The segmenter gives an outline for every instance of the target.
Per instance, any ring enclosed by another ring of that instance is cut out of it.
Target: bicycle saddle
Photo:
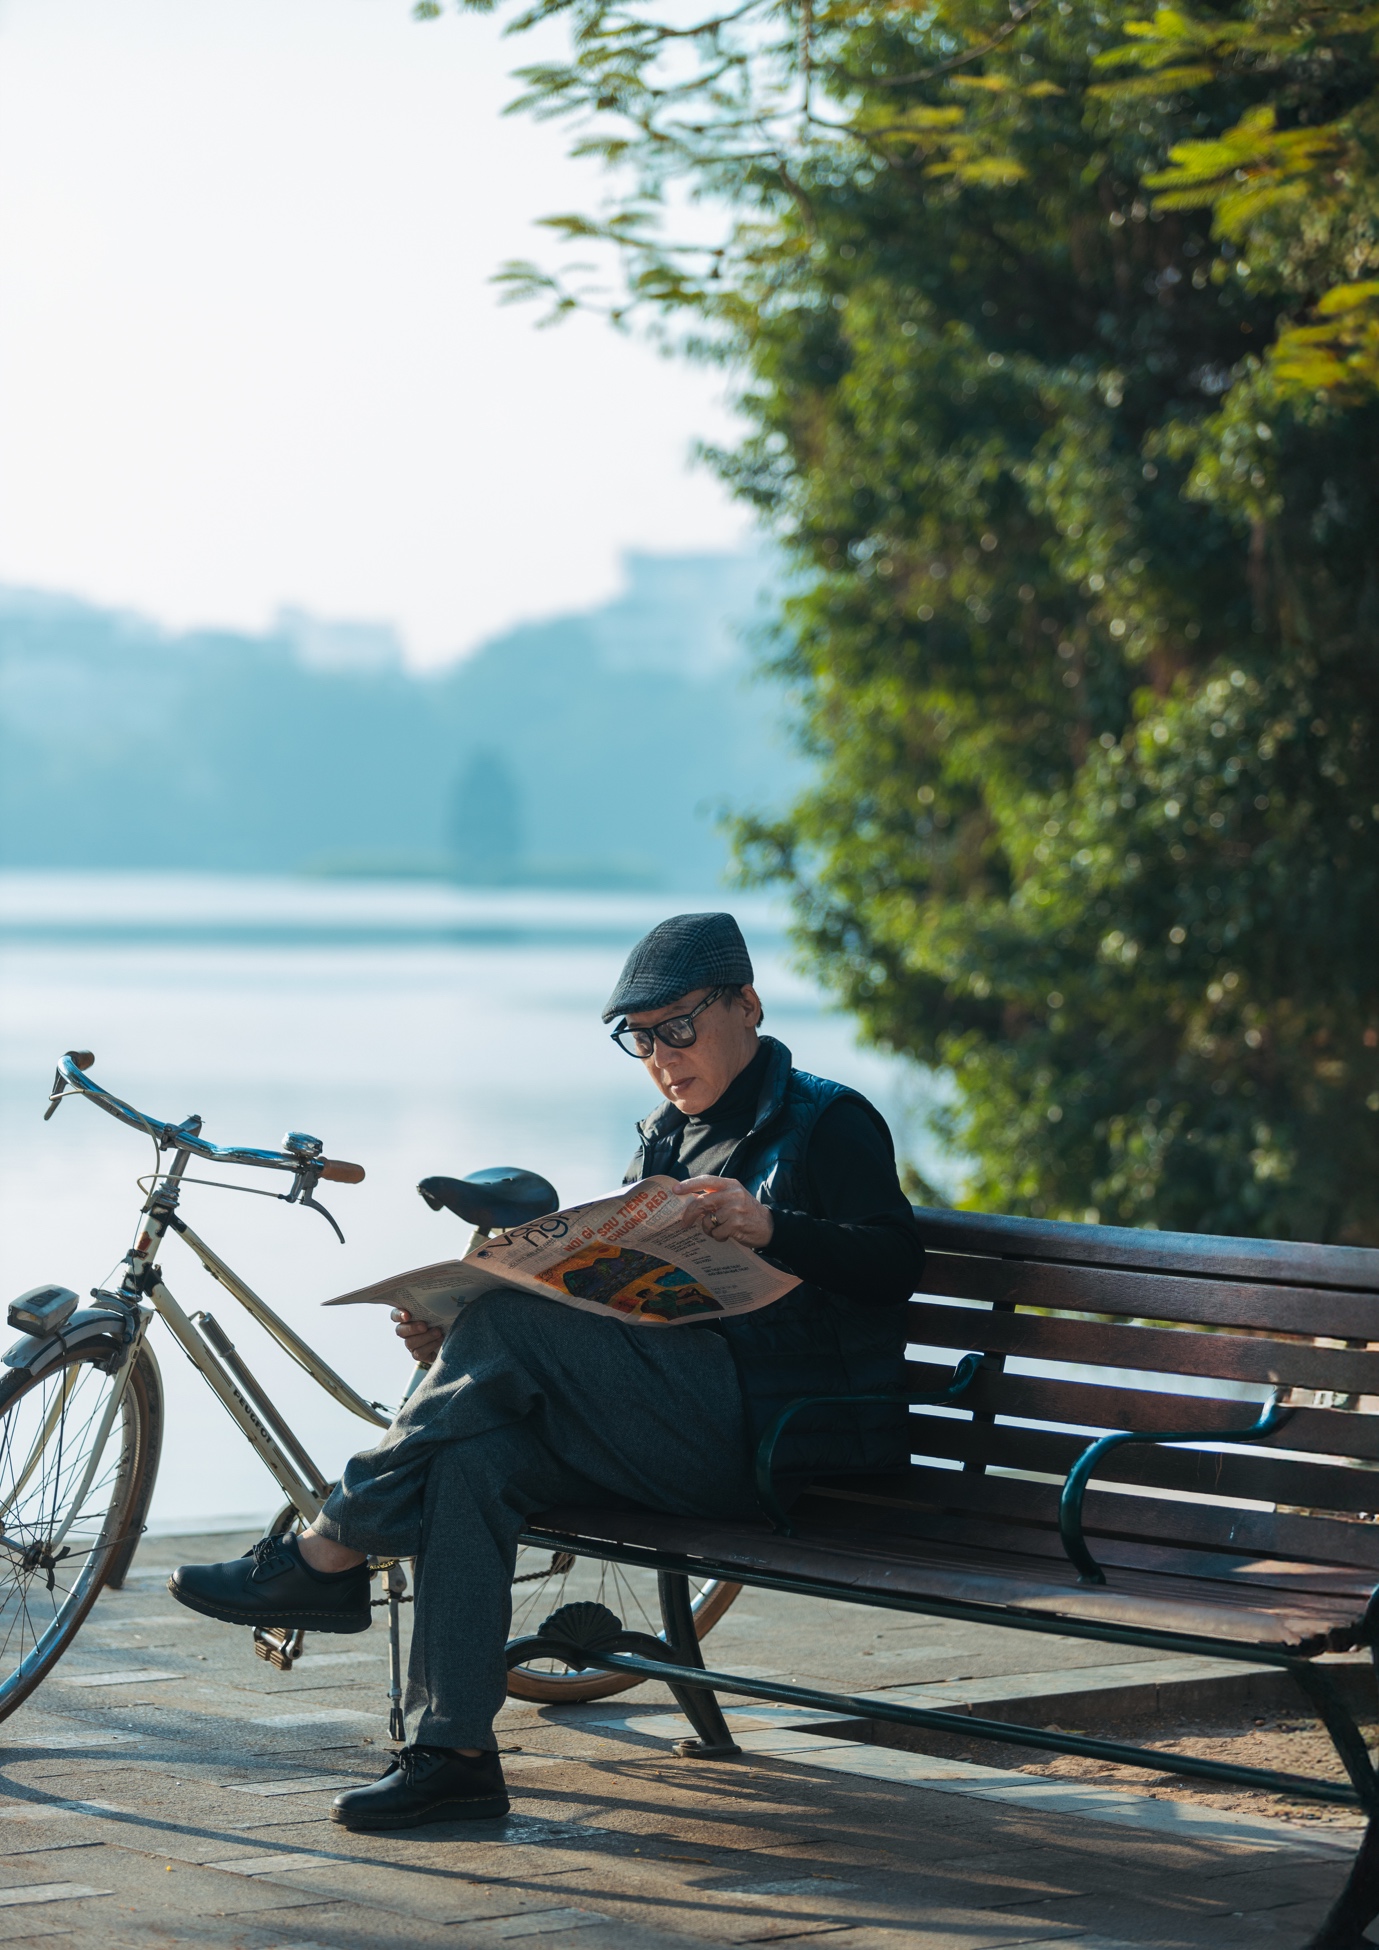
[[[432,1210],[448,1209],[467,1222],[485,1231],[501,1231],[518,1227],[559,1209],[559,1196],[553,1185],[540,1175],[513,1167],[492,1167],[458,1178],[434,1176],[421,1180],[416,1189]]]

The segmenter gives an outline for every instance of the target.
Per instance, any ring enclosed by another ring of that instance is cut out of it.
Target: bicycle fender
[[[30,1373],[48,1364],[51,1359],[73,1348],[95,1340],[113,1338],[118,1346],[125,1346],[130,1338],[131,1322],[126,1315],[105,1309],[88,1309],[73,1312],[59,1332],[45,1336],[29,1335],[21,1337],[2,1357],[6,1367]]]
[[[106,1588],[121,1589],[137,1549],[142,1542],[159,1468],[165,1420],[162,1378],[153,1348],[146,1337],[135,1358],[142,1368],[149,1413],[147,1462],[142,1472],[142,1488],[139,1498],[131,1506],[126,1518],[127,1532],[125,1540],[117,1549],[106,1575]]]

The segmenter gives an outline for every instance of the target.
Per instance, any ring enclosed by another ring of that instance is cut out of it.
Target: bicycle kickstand
[[[387,1605],[388,1611],[389,1701],[389,1739],[405,1743],[405,1721],[402,1709],[402,1686],[400,1630],[400,1606],[411,1601],[407,1594],[407,1574],[401,1561],[394,1560],[378,1567],[385,1572],[386,1598],[372,1601],[375,1605]]]

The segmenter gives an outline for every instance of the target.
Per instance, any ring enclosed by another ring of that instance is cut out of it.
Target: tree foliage
[[[748,0],[710,18],[679,0],[540,0],[514,27],[569,21],[569,57],[526,69],[523,109],[571,118],[577,146],[608,164],[616,190],[604,214],[553,220],[583,259],[559,272],[510,266],[513,292],[681,320],[692,344],[741,370],[749,436],[716,464],[784,539],[799,569],[774,670],[792,694],[821,782],[782,822],[743,827],[751,870],[791,888],[806,953],[874,1040],[954,1073],[953,1139],[973,1162],[966,1198],[999,1209],[1196,1229],[1379,1241],[1379,757],[1379,9],[1305,0],[1204,0],[1154,13],[1112,0]]]

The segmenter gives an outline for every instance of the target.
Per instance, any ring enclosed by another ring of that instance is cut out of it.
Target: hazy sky
[[[588,604],[612,593],[623,548],[686,550],[732,545],[746,526],[709,475],[687,462],[692,439],[726,431],[721,378],[669,361],[591,320],[537,332],[532,310],[500,307],[488,278],[503,259],[550,251],[534,218],[595,203],[598,178],[565,160],[560,132],[499,115],[527,49],[480,15],[415,24],[407,0],[0,0],[0,578],[143,609],[168,622],[261,625],[285,602],[328,616],[395,620],[417,661],[440,660],[515,620]]]

